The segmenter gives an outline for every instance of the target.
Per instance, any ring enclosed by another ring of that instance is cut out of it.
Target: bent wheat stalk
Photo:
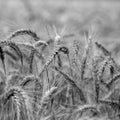
[[[67,75],[60,70],[56,67],[54,69],[64,76],[67,82],[78,90],[80,94],[80,98],[83,103],[86,103],[87,101],[83,92],[81,88],[77,87],[79,86],[74,82],[75,81],[71,79],[73,78],[69,78],[71,77]]]

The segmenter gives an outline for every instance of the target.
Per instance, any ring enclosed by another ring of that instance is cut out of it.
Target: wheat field
[[[119,0],[104,0],[100,1],[96,0],[46,0],[0,0],[0,74],[0,120],[119,120],[120,118],[120,61],[120,47],[120,22],[119,24],[120,16],[120,4]]]

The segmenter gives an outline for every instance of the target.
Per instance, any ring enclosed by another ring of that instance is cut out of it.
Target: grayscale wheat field
[[[120,120],[120,4],[119,0],[45,0],[0,0],[0,120]]]

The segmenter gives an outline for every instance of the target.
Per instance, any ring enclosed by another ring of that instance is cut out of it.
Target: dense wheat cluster
[[[90,32],[85,32],[85,44],[83,48],[79,40],[72,40],[69,44],[69,41],[65,42],[64,37],[57,34],[56,29],[55,32],[56,36],[47,40],[42,40],[36,33],[31,30],[22,29],[14,32],[10,35],[0,42],[0,49],[1,67],[0,75],[2,80],[0,84],[0,120],[112,120],[116,120],[120,119],[120,94],[119,90],[120,68],[119,66],[112,56],[111,52],[108,51],[103,45],[98,42]],[[32,43],[28,41],[20,42],[17,38],[26,35],[30,36],[33,40]],[[67,37],[71,37],[71,35],[67,35]],[[9,65],[9,69],[7,69]]]

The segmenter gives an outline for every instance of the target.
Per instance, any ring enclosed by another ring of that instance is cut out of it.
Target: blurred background
[[[84,33],[84,31],[88,30],[92,25],[92,29],[96,35],[96,39],[103,42],[109,50],[114,51],[114,53],[118,56],[119,56],[120,44],[120,4],[119,0],[0,0],[0,34],[1,38],[4,37],[15,30],[23,28],[29,28],[35,30],[41,37],[42,38],[46,38],[47,34],[46,30],[46,26],[49,33],[52,37],[53,33],[53,29],[52,26],[55,25],[59,34],[63,30],[62,34],[66,34],[73,33],[77,34],[81,39],[83,39]]]

